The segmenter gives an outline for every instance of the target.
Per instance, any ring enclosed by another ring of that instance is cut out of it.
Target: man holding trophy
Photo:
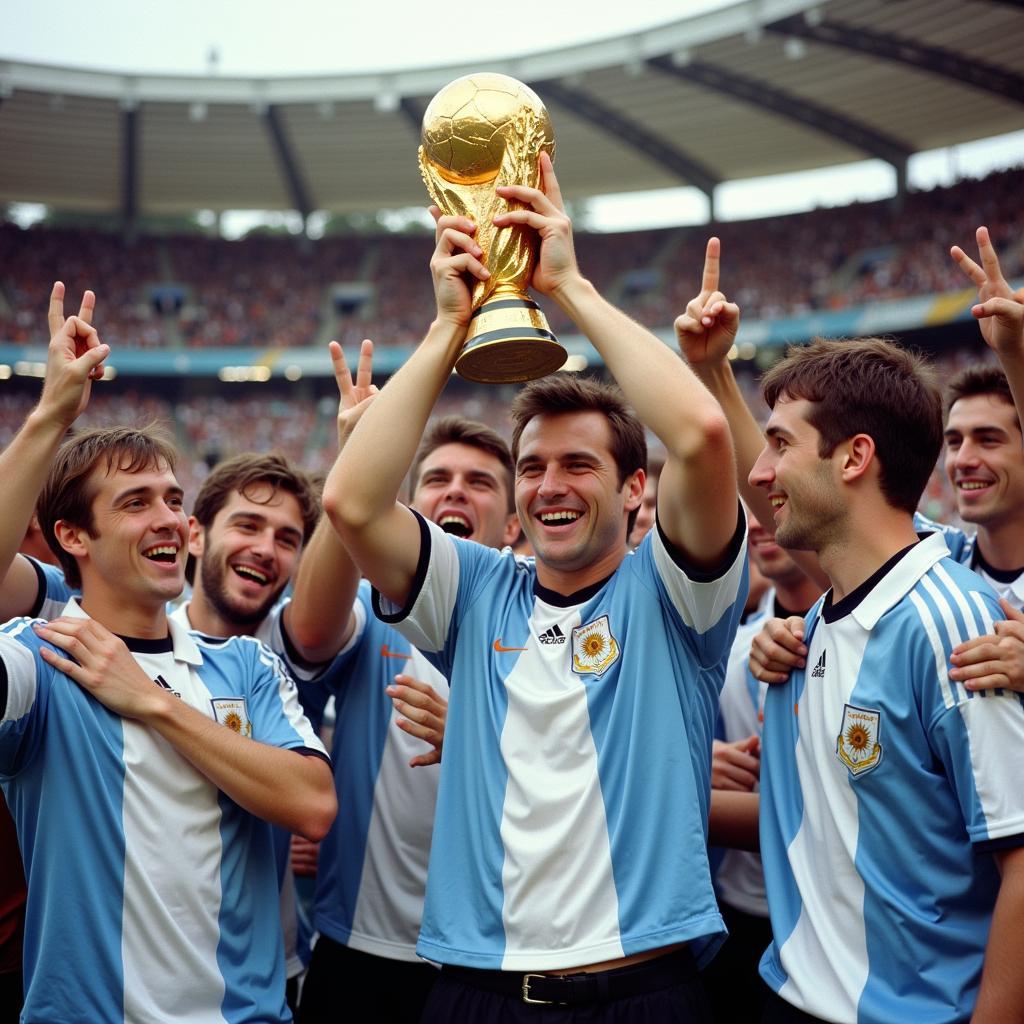
[[[459,184],[458,168],[433,166],[438,242],[431,262],[438,312],[422,343],[368,409],[328,477],[324,506],[356,561],[375,587],[375,610],[428,656],[451,681],[451,696],[419,954],[444,967],[428,1004],[425,1021],[518,1020],[558,1005],[591,1021],[708,1019],[697,970],[724,937],[705,857],[711,742],[722,672],[746,590],[745,525],[737,497],[731,437],[718,404],[670,349],[603,299],[581,274],[544,134],[526,118],[488,116],[473,137],[504,146],[490,180]],[[398,495],[431,411],[460,356],[486,352],[493,342],[539,343],[542,356],[527,373],[521,355],[496,359],[495,379],[526,379],[556,359],[524,289],[528,285],[559,304],[597,348],[623,391],[565,373],[527,385],[513,404],[516,508],[537,559],[522,559],[453,538],[399,502]],[[647,426],[668,452],[658,494],[657,526],[629,556],[626,538],[644,494]],[[718,242],[711,240],[704,272],[704,289],[717,289]],[[454,117],[451,138],[461,144],[467,135]],[[512,166],[525,168],[526,182],[509,180]]]

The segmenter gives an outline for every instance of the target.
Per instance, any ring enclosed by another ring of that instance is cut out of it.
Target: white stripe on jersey
[[[983,634],[992,636],[995,632],[994,622],[988,608],[982,598],[981,594],[976,591],[971,591],[970,595],[983,624]]]
[[[911,591],[909,597],[917,612],[934,654],[937,681],[946,707],[951,708],[960,700],[955,682],[948,677],[949,669],[944,648],[932,615],[923,598],[915,591]]]
[[[20,719],[32,709],[36,699],[37,685],[35,671],[35,663],[32,653],[22,644],[13,639],[30,626],[30,622],[39,620],[25,620],[18,623],[7,632],[0,634],[0,649],[4,661],[8,664],[7,677],[8,681],[6,707],[1,721],[10,722]]]
[[[217,788],[155,731],[127,719],[123,723],[125,773],[122,810],[125,841],[125,864],[122,942],[125,1020],[173,1020],[190,1024],[221,1024],[224,1018],[212,1008],[221,1004],[224,983],[217,957],[220,934],[221,877],[220,812]],[[161,675],[171,689],[181,693],[192,707],[210,706],[211,694],[196,674],[170,654],[156,655],[135,652],[134,656],[150,677]]]
[[[796,763],[804,805],[802,823],[788,850],[789,862],[803,902],[798,922],[780,949],[780,959],[789,977],[778,994],[813,1016],[835,1020],[857,1020],[857,1006],[852,994],[862,992],[869,974],[864,907],[865,887],[854,866],[859,837],[858,802],[846,772],[824,772],[819,768],[834,761],[836,737],[828,726],[834,708],[850,701],[857,674],[832,674],[827,685],[809,676],[799,702],[800,730],[796,750]],[[865,629],[848,630],[846,636],[833,631],[827,641],[838,649],[829,652],[829,666],[860,666],[871,633]],[[810,666],[825,648],[814,641],[826,632],[820,628],[812,635],[807,661]],[[815,965],[806,988],[795,979],[808,978],[808,964]]]
[[[619,911],[612,869],[611,851],[585,686],[579,677],[565,672],[565,647],[529,644],[504,682],[509,705],[499,747],[509,773],[500,829],[505,852],[502,876],[504,894],[503,915],[507,950],[502,963],[503,971],[536,963],[539,955],[549,955],[552,949],[571,949],[582,955],[580,963],[599,962],[624,956],[619,935]],[[579,609],[557,609],[537,599],[530,621],[531,634],[540,636],[557,622],[566,637],[581,623]],[[604,940],[585,953],[581,943],[599,936]]]

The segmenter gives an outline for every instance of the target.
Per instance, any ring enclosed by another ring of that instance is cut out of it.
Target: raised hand
[[[395,676],[395,683],[386,688],[386,692],[391,698],[396,711],[404,717],[397,720],[396,724],[398,728],[431,744],[434,749],[411,759],[409,763],[410,767],[427,766],[441,762],[448,703],[428,684],[407,675]]]
[[[540,247],[531,282],[533,288],[544,294],[551,295],[580,275],[574,251],[571,221],[565,212],[564,203],[550,157],[547,153],[542,151],[539,159],[540,189],[519,185],[498,186],[496,190],[501,198],[523,204],[523,208],[513,209],[495,216],[492,221],[498,228],[516,224],[535,228],[540,238]]]
[[[85,292],[79,315],[65,318],[63,314],[64,284],[58,280],[53,287],[49,301],[48,320],[51,332],[43,391],[40,401],[40,409],[52,416],[65,426],[70,426],[87,406],[91,390],[91,381],[103,376],[103,361],[109,353],[109,346],[102,344],[90,321],[95,307],[95,295],[90,291]]]
[[[979,322],[981,333],[987,345],[1000,355],[1024,356],[1024,288],[1014,292],[1004,277],[987,227],[981,226],[975,231],[981,262],[980,266],[958,246],[953,246],[949,252],[966,276],[978,287],[979,301],[970,311]]]
[[[1002,599],[1000,604],[1007,618],[994,624],[994,635],[981,636],[958,645],[951,653],[951,665],[950,678],[963,684],[967,690],[980,690],[996,688],[1007,688],[1024,693],[1024,614]]]
[[[737,305],[728,301],[719,288],[721,243],[717,237],[711,237],[707,245],[700,293],[687,304],[686,311],[676,319],[674,325],[681,352],[691,366],[723,362],[734,343],[739,324],[740,313]]]
[[[748,664],[752,675],[760,681],[771,684],[785,683],[788,679],[792,669],[805,667],[807,650],[803,642],[805,626],[803,617],[793,616],[786,619],[770,617],[753,640]]]
[[[339,390],[339,405],[337,419],[339,450],[342,448],[361,417],[378,392],[377,386],[372,384],[373,341],[365,338],[361,345],[356,377],[354,384],[340,344],[334,340],[328,344],[336,382]]]
[[[123,640],[92,619],[61,617],[33,627],[40,638],[66,652],[69,657],[62,657],[47,647],[39,649],[43,660],[72,679],[107,708],[120,716],[133,719],[144,719],[164,705],[169,693],[154,683],[134,659]]]
[[[744,739],[731,742],[713,741],[711,776],[712,789],[752,792],[758,783],[760,764],[760,741],[757,735],[752,735]]]
[[[476,224],[467,217],[442,215],[439,208],[433,206],[429,208],[436,225],[435,233],[436,245],[430,264],[436,300],[438,321],[445,321],[463,329],[467,328],[472,314],[472,279],[484,281],[490,277],[490,271],[482,264],[483,250],[474,239]]]

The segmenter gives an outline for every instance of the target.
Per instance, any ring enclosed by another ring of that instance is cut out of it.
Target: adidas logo
[[[539,635],[538,639],[541,644],[555,644],[560,645],[566,643],[566,637],[557,624],[550,628],[543,633]]]
[[[164,678],[162,675],[158,675],[153,681],[158,686],[170,692],[179,699],[181,699],[181,693],[173,689],[170,685]]]
[[[811,674],[812,678],[824,678],[826,665],[826,651],[823,650]]]

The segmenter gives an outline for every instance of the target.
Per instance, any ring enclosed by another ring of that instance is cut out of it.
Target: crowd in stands
[[[245,452],[279,450],[292,462],[318,474],[326,474],[336,457],[336,402],[330,397],[296,397],[280,390],[267,394],[246,393],[243,398],[224,395],[195,396],[176,402],[134,389],[105,395],[101,384],[79,422],[79,427],[160,424],[171,435],[182,457],[176,473],[190,499],[205,477],[220,460]],[[507,401],[496,399],[493,389],[463,388],[442,397],[436,415],[459,414],[486,423],[507,438],[512,432],[506,415]],[[928,517],[945,522],[958,523],[954,496],[940,464],[922,498],[921,509]],[[0,390],[0,451],[9,444],[38,397],[28,392],[8,393]],[[953,351],[936,360],[941,380],[948,380],[967,365],[985,359],[976,346]],[[756,375],[739,367],[737,377],[748,404],[761,419],[766,415]]]
[[[47,341],[39,315],[57,268],[73,296],[90,286],[100,295],[105,337],[116,346],[250,346],[266,348],[325,344],[332,337],[350,345],[369,335],[379,344],[415,344],[432,314],[430,278],[421,272],[432,250],[431,235],[332,236],[313,242],[257,235],[238,242],[199,236],[145,237],[130,246],[116,234],[39,227],[26,230],[5,223],[0,226],[0,342],[23,344]],[[689,297],[690,275],[678,271],[700,265],[707,234],[717,232],[728,255],[729,289],[748,319],[766,319],[964,288],[947,254],[950,237],[970,243],[976,224],[989,223],[1008,278],[1024,273],[1024,216],[1018,198],[1024,185],[1024,169],[1013,169],[940,189],[908,193],[900,203],[884,201],[761,220],[579,237],[584,271],[600,290],[646,325],[669,325]],[[555,333],[570,328],[557,308],[545,309]],[[357,301],[336,301],[338,285],[356,289]]]

